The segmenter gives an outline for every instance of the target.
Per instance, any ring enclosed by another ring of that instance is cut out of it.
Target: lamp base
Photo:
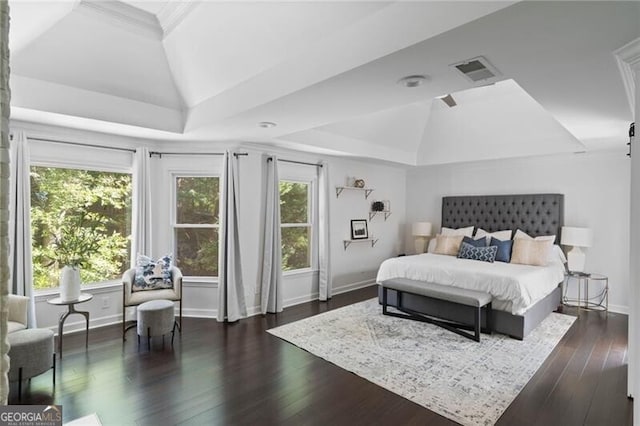
[[[427,239],[424,237],[416,236],[414,242],[415,253],[417,254],[421,254],[425,252],[426,248],[426,243]]]
[[[568,269],[573,272],[584,272],[585,266],[586,256],[584,252],[578,247],[574,247],[567,255],[568,265]]]

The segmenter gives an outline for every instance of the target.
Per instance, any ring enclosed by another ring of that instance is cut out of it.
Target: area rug
[[[268,330],[272,334],[439,414],[464,425],[493,425],[535,373],[573,323],[576,317],[553,313],[521,342],[500,334],[482,335],[480,344],[471,340],[430,324],[382,315],[377,299],[371,299]]]

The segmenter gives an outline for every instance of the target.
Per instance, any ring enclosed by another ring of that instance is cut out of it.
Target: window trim
[[[220,216],[217,224],[191,224],[177,223],[177,179],[182,178],[219,178],[219,203],[222,203],[222,178],[220,173],[211,173],[187,171],[179,171],[175,170],[170,172],[171,188],[170,193],[172,208],[171,207],[169,218],[171,230],[171,245],[174,256],[177,252],[177,245],[176,230],[188,228],[211,229],[218,229],[218,239],[220,236]],[[192,282],[217,284],[219,276],[217,275],[206,276],[198,275],[183,275]],[[219,205],[218,211],[220,212],[222,207]],[[219,260],[219,252],[218,254],[218,262]]]
[[[40,159],[34,160],[29,160],[29,171],[31,172],[32,167],[61,168],[75,170],[127,174],[131,176],[132,183],[131,204],[131,208],[133,208],[133,166],[121,167],[116,165],[110,166],[97,166],[90,164],[86,165],[82,165],[75,162],[70,162],[51,160],[44,160]],[[116,278],[97,282],[85,283],[81,283],[81,291],[89,291],[99,289],[112,287],[115,285],[120,285],[122,281],[121,278]],[[39,289],[33,288],[34,296],[43,296],[60,294],[60,285],[54,287],[50,287],[43,289]],[[130,229],[133,230],[133,215],[131,215]],[[128,269],[134,266],[130,264],[131,252],[128,256],[129,262]],[[31,214],[28,219],[31,221]]]
[[[291,223],[282,223],[282,218],[280,222],[280,229],[285,228],[299,227],[310,228],[311,232],[309,256],[309,267],[286,270],[282,271],[285,276],[300,274],[312,273],[318,270],[319,266],[318,251],[318,225],[317,220],[318,216],[317,207],[317,176],[302,176],[298,173],[285,173],[280,174],[278,179],[279,183],[283,181],[285,182],[300,183],[308,185],[307,216],[307,222]]]

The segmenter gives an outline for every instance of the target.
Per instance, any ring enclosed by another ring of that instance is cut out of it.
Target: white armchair
[[[17,331],[22,330],[27,328],[27,313],[29,297],[10,294],[8,296],[8,334]]]
[[[171,267],[171,273],[173,285],[173,289],[164,289],[137,291],[132,292],[132,285],[135,279],[135,273],[136,269],[132,268],[126,271],[123,275],[123,306],[122,331],[123,341],[126,340],[125,334],[128,329],[135,327],[135,323],[126,327],[126,308],[139,305],[145,302],[153,300],[167,300],[179,302],[179,317],[178,328],[181,332],[182,318],[182,274],[179,268],[175,267]]]

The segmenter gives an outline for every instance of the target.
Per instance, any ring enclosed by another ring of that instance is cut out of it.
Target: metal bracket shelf
[[[371,242],[371,247],[374,247],[375,245],[378,241],[378,239],[373,239],[369,238],[371,239],[348,240],[343,240],[344,248],[345,251],[352,243]]]
[[[366,200],[368,197],[374,190],[373,188],[360,188],[354,187],[336,186],[336,197],[338,198],[343,191],[344,189],[353,190],[364,191],[364,194]]]
[[[384,220],[386,221],[391,214],[391,212],[389,211],[370,211],[369,214],[369,220],[371,221],[377,214],[381,214],[384,213]]]

